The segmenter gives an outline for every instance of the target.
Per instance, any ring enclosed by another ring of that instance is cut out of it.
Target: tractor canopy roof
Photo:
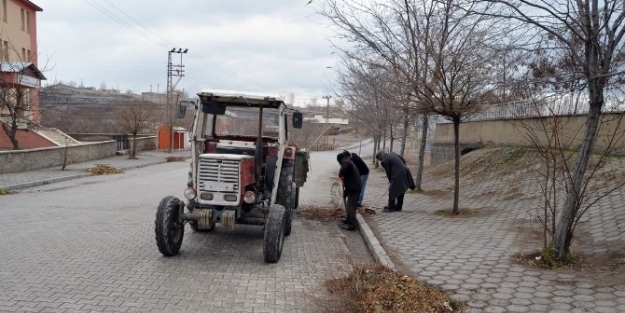
[[[226,91],[219,91],[203,90],[197,94],[202,104],[206,104],[215,106],[225,106],[248,107],[278,108],[284,104],[284,100],[279,96],[266,94],[246,92]]]

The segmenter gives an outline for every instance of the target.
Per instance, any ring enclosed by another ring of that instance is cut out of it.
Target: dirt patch
[[[445,293],[437,289],[421,284],[409,276],[403,275],[377,263],[364,263],[354,265],[352,270],[347,276],[326,280],[323,285],[327,292],[313,300],[321,312],[336,313],[363,313],[420,312],[459,312],[463,306],[460,302],[449,298]]]
[[[512,254],[511,257],[516,263],[533,268],[537,268],[554,273],[573,274],[578,277],[582,277],[590,280],[595,284],[599,286],[610,286],[621,284],[625,281],[625,243],[611,243],[593,242],[589,234],[580,229],[576,230],[576,238],[573,243],[572,248],[572,261],[568,264],[559,264],[555,267],[549,265],[541,262],[543,257],[539,251],[543,243],[543,234],[538,224],[536,228],[533,228],[523,225],[523,220],[515,223],[511,230],[519,234],[516,245],[520,247],[522,251]],[[605,246],[610,248],[606,252],[599,255],[592,255],[586,251],[592,251],[593,247]]]
[[[452,215],[452,209],[440,209],[433,212],[433,215],[445,218],[458,219],[479,218],[489,216],[495,213],[497,211],[493,209],[477,208],[459,208],[459,215]]]
[[[92,167],[86,169],[84,170],[94,176],[99,175],[107,175],[123,173],[121,169],[113,167],[107,164],[97,164]]]

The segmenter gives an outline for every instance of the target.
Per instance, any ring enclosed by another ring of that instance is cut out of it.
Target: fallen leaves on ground
[[[303,207],[297,211],[297,215],[308,219],[319,220],[340,220],[345,218],[345,210],[340,207],[325,207],[311,206]]]
[[[4,189],[0,188],[0,195],[4,195],[13,194],[17,192],[8,189]]]
[[[124,172],[120,169],[116,168],[106,164],[97,164],[92,167],[91,167],[84,170],[88,172],[92,175],[106,175],[122,173]]]
[[[375,263],[364,263],[354,265],[352,272],[347,276],[328,280],[323,283],[328,292],[327,296],[316,299],[323,312],[332,313],[342,312],[347,313],[370,313],[420,312],[429,313],[460,312],[462,306],[458,301],[451,299],[442,291],[423,285],[410,276],[400,274],[382,265]]]

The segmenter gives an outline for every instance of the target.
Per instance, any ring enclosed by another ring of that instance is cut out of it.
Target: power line
[[[147,32],[142,31],[121,18],[114,13],[94,2],[90,2],[89,0],[83,0],[87,3],[105,15],[129,29],[138,33],[143,37],[162,47],[167,48],[175,45],[148,29],[148,28],[117,7],[107,0],[104,1],[117,11],[118,11]],[[191,51],[188,55],[192,58],[195,59],[208,66],[214,68],[218,71],[230,76],[233,78],[246,84],[262,88],[274,89],[270,86],[239,74],[236,71],[207,60],[202,56]]]

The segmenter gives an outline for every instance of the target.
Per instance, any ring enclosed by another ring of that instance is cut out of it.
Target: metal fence
[[[539,100],[528,100],[504,103],[486,106],[480,111],[467,117],[463,122],[473,121],[503,119],[541,117],[550,116],[572,115],[587,114],[589,110],[589,104],[586,97],[582,95],[566,94],[555,94],[546,96]],[[615,99],[607,98],[603,110],[605,112],[623,112],[625,108],[624,102],[620,99]],[[434,116],[433,119],[438,123],[451,123],[451,121],[447,120],[440,116]]]

